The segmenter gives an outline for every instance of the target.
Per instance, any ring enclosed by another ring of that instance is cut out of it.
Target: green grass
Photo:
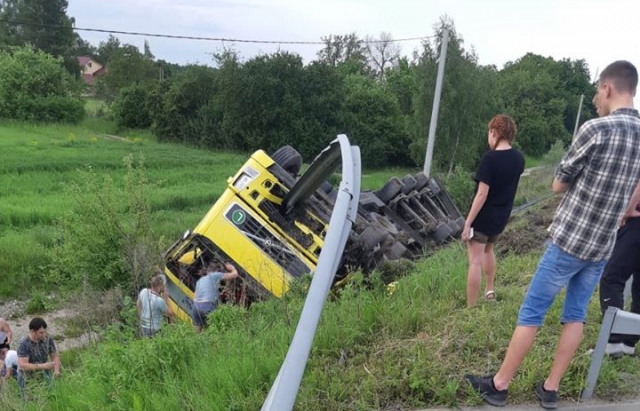
[[[529,168],[536,167],[542,165],[542,160],[539,158],[532,157],[528,155],[525,155],[525,168]]]
[[[465,308],[466,252],[460,244],[455,244],[416,264],[391,295],[383,286],[364,290],[354,282],[326,304],[296,404],[295,409],[312,411],[329,410],[360,411],[376,409],[410,409],[432,406],[451,407],[480,404],[482,400],[466,386],[462,376],[467,372],[482,373],[496,371],[505,353],[523,296],[541,254],[540,249],[525,254],[509,255],[499,261],[497,273],[497,302],[484,301],[472,309]],[[178,410],[182,409],[239,410],[259,409],[280,366],[295,328],[302,304],[301,293],[296,292],[287,299],[255,304],[247,311],[239,307],[221,306],[213,315],[211,327],[202,335],[195,335],[185,323],[167,327],[166,334],[153,340],[130,340],[115,334],[112,339],[81,353],[73,353],[65,367],[65,374],[45,401],[34,402],[27,409],[64,410]],[[534,403],[533,385],[547,376],[561,327],[559,322],[562,298],[555,302],[535,343],[510,388],[510,403]],[[619,399],[639,394],[640,358],[626,358],[620,361],[605,360],[596,396]],[[585,338],[563,381],[560,394],[564,399],[577,400],[584,385],[590,358],[585,351],[594,345],[599,326],[599,309],[595,297],[590,306]]]
[[[39,282],[40,268],[43,264],[43,249],[51,245],[53,223],[62,213],[74,207],[74,200],[65,196],[62,186],[78,179],[78,170],[89,166],[99,174],[110,174],[121,185],[124,173],[123,158],[130,153],[141,154],[145,157],[147,176],[156,186],[150,199],[157,234],[168,246],[188,228],[192,228],[202,217],[226,187],[226,179],[235,173],[247,158],[246,154],[217,152],[169,144],[157,144],[148,131],[129,130],[123,133],[124,141],[105,138],[102,133],[113,134],[112,124],[103,119],[88,118],[82,125],[34,125],[4,121],[0,126],[0,202],[2,209],[0,216],[0,296],[19,296],[29,290],[31,285]]]

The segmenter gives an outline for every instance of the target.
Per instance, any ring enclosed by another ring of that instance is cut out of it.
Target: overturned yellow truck
[[[202,269],[227,262],[234,264],[242,279],[221,293],[222,301],[247,305],[270,296],[282,297],[293,282],[305,275],[313,275],[327,231],[337,192],[327,180],[337,163],[319,155],[316,160],[328,162],[308,168],[326,171],[299,176],[303,159],[293,147],[284,146],[270,155],[261,150],[255,152],[233,177],[228,178],[228,187],[194,230],[189,230],[164,253],[167,288],[174,309],[182,319],[189,319],[196,281]],[[421,256],[424,252],[460,236],[465,220],[439,180],[418,173],[401,178],[393,178],[376,192],[361,192],[357,217],[348,239],[334,282],[342,282],[350,273],[360,270],[367,275],[384,261]]]

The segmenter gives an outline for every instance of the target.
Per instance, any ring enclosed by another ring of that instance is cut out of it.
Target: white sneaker
[[[607,343],[606,349],[605,350],[605,354],[612,356],[618,356],[622,355],[623,351],[623,343]]]
[[[632,356],[635,355],[635,347],[633,346],[627,346],[626,344],[622,344],[622,350],[623,354]]]

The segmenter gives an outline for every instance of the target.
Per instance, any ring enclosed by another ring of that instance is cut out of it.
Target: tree
[[[147,40],[145,40],[144,43],[144,57],[150,60],[154,60],[155,58],[151,51],[150,46]]]
[[[137,47],[130,45],[125,45],[113,51],[109,58],[107,66],[107,74],[101,77],[98,82],[96,90],[98,94],[110,100],[114,99],[121,88],[128,87],[133,85],[150,84],[158,79],[158,71],[153,62],[147,58],[139,51]]]
[[[6,44],[17,46],[31,45],[37,49],[55,56],[63,56],[68,55],[74,44],[75,38],[73,31],[74,19],[67,16],[68,0],[4,0],[0,14],[0,18],[27,24],[3,24],[3,33],[1,37]]]
[[[84,118],[84,102],[79,96],[79,86],[69,73],[64,70],[62,59],[27,46],[25,47],[15,47],[0,52],[0,117],[20,120],[53,122],[57,121],[72,122],[78,122]]]
[[[318,61],[328,64],[335,67],[350,61],[360,63],[362,67],[366,66],[367,61],[366,50],[362,40],[354,33],[343,35],[331,35],[322,37],[322,41],[325,43],[324,48],[317,53]]]
[[[370,65],[381,81],[384,78],[385,70],[396,64],[400,56],[401,49],[398,43],[393,41],[391,34],[386,32],[381,32],[379,38],[375,39],[371,37],[367,37],[365,41],[367,53]]]
[[[580,117],[584,120],[594,116],[590,98],[596,90],[591,83],[588,70],[583,60],[568,60],[556,61],[552,58],[529,53],[514,62],[508,62],[500,73],[501,95],[505,105],[513,115],[519,128],[519,141],[524,151],[531,155],[538,156],[546,153],[557,139],[567,144],[571,141],[580,95],[586,94],[585,109]]]
[[[449,41],[433,158],[435,168],[452,173],[458,164],[468,169],[474,168],[486,145],[486,123],[497,113],[499,106],[495,82],[496,68],[479,66],[477,56],[473,50],[467,51],[464,47],[464,42],[455,29],[453,21],[445,16],[435,28],[436,41],[433,45],[426,41],[423,45],[423,51],[417,62],[417,74],[418,91],[415,96],[415,112],[411,150],[414,161],[419,164],[423,164],[431,116],[438,61],[443,29],[449,29]]]
[[[111,57],[114,53],[122,47],[120,40],[116,37],[110,34],[107,40],[100,43],[97,49],[96,57],[98,61],[104,65],[108,64]]]

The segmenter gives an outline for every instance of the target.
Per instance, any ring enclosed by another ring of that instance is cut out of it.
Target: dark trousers
[[[624,226],[618,230],[616,242],[613,253],[606,266],[600,282],[600,303],[603,316],[609,306],[624,309],[624,291],[627,280],[633,276],[632,287],[632,298],[631,313],[640,314],[640,218],[633,218],[628,220]],[[628,346],[634,346],[640,340],[640,336],[611,334],[609,343],[623,343]]]

